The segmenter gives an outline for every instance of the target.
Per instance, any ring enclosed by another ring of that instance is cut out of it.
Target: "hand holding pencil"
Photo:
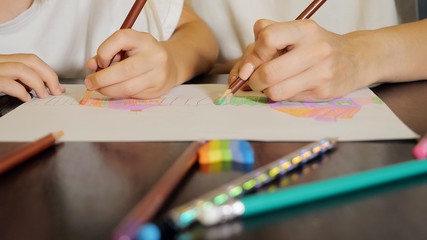
[[[99,54],[93,59],[89,60],[87,64],[89,68],[93,70],[99,66],[106,68],[86,76],[85,83],[88,89],[97,91],[106,96],[120,98],[155,98],[165,94],[171,90],[175,85],[177,73],[177,69],[176,65],[168,56],[167,50],[162,44],[149,34],[127,29],[116,32],[99,46]],[[110,60],[123,46],[120,39],[127,39],[126,44],[129,49],[126,53],[127,58],[108,67]]]
[[[381,67],[375,65],[383,62],[377,46],[381,45],[374,36],[363,31],[340,35],[327,31],[312,20],[300,20],[288,22],[276,22],[268,20],[259,20],[254,27],[255,41],[230,72],[229,82],[232,82],[227,93],[223,95],[226,99],[219,99],[225,102],[242,84],[247,83],[254,91],[262,91],[271,99],[275,101],[321,101],[341,97],[354,90],[368,85],[378,80],[376,74]],[[311,6],[320,6],[324,1],[318,0],[313,2]],[[307,19],[308,15],[301,14],[297,19]],[[314,7],[308,7],[307,9],[314,13]],[[358,54],[362,50],[364,54]],[[335,14],[331,12],[326,14]]]
[[[163,28],[159,25],[158,33],[150,30],[151,24],[139,24],[140,30],[146,28],[150,33],[132,30],[132,24],[123,24],[120,30],[114,33],[99,46],[96,56],[89,60],[86,65],[90,70],[97,71],[87,76],[84,83],[89,90],[80,103],[84,105],[95,90],[106,96],[120,98],[141,98],[145,99],[155,98],[165,94],[178,85],[207,70],[214,63],[216,56],[216,42],[213,35],[208,28],[196,14],[188,7],[184,5],[180,14],[180,18],[173,32],[168,28]],[[146,0],[136,0],[135,4],[141,7],[133,7],[127,18],[136,18]],[[147,18],[151,20],[150,10]],[[168,12],[166,8],[161,12]],[[147,19],[143,16],[142,20]],[[212,48],[205,46],[213,46]]]
[[[116,52],[110,53],[110,57],[107,53],[105,57],[107,58],[108,64],[102,64],[102,61],[99,65],[95,57],[88,60],[87,65],[88,68],[94,71],[99,71],[107,67],[113,63],[124,59],[125,53],[120,49],[111,49]],[[135,22],[146,3],[148,0],[136,0],[129,12],[120,29],[125,29],[132,28]],[[85,78],[85,83],[88,89],[86,93],[80,103],[80,104],[84,105],[91,96],[96,88],[95,89],[94,85],[91,80],[86,80]]]
[[[292,49],[294,44],[298,44],[297,40],[302,40],[303,34],[305,32],[298,32],[298,22],[284,23],[279,23],[268,20],[258,20],[254,26],[255,43],[248,47],[240,60],[235,65],[231,71],[229,80],[231,83],[229,87],[223,95],[217,100],[216,104],[219,105],[226,101],[243,86],[252,74],[256,73],[256,69],[266,64],[271,64],[275,58]],[[302,20],[310,18],[327,0],[314,0],[295,20]],[[267,88],[258,88],[251,86],[254,90],[262,91]],[[268,74],[275,69],[268,68],[265,72]],[[299,39],[294,37],[295,33],[301,38]],[[271,95],[267,94],[274,100],[276,100]],[[284,27],[281,25],[290,25]],[[282,71],[280,74],[284,74]]]
[[[96,56],[88,60],[86,64],[87,68],[95,72],[85,77],[85,84],[88,90],[80,103],[84,105],[94,92],[97,91],[106,96],[118,98],[155,98],[165,94],[177,85],[178,67],[175,58],[171,58],[167,42],[159,41],[153,37],[150,33],[136,31],[131,29],[147,0],[137,0],[134,6],[120,29],[114,33],[99,46]]]

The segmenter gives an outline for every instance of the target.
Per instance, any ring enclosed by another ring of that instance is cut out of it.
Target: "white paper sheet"
[[[160,104],[138,111],[123,110],[107,108],[84,106],[78,104],[87,89],[82,85],[65,85],[67,93],[57,97],[51,96],[46,99],[33,99],[0,118],[0,141],[32,141],[51,132],[64,130],[65,134],[61,141],[189,141],[201,139],[237,139],[267,141],[312,141],[327,137],[338,137],[340,141],[354,141],[416,138],[417,136],[396,117],[387,106],[378,99],[372,91],[366,88],[354,92],[335,102],[330,107],[326,106],[333,103],[303,104],[275,103],[283,111],[275,110],[274,105],[257,103],[258,100],[265,100],[265,96],[260,93],[240,91],[236,99],[244,102],[218,106],[213,101],[225,91],[227,85],[217,84],[206,84],[204,85],[180,85],[154,104]],[[247,96],[252,97],[252,102],[247,100]],[[99,94],[94,98],[104,98]]]

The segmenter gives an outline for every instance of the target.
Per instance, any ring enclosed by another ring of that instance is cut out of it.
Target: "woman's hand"
[[[364,44],[364,38],[358,38],[368,33],[358,32],[346,35],[338,35],[325,30],[311,20],[301,20],[280,23],[268,20],[258,20],[254,27],[255,42],[248,47],[240,61],[234,66],[230,73],[230,80],[238,74],[242,79],[248,79],[248,84],[253,90],[262,91],[273,100],[312,101],[325,100],[343,96],[354,90],[372,83],[378,78],[379,69],[375,69],[378,54],[375,48],[366,47],[370,44]]]

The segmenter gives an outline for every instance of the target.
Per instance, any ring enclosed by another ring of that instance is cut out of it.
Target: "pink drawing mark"
[[[228,105],[236,106],[245,105],[268,105],[275,110],[297,117],[312,118],[318,121],[335,121],[338,119],[351,119],[357,114],[364,105],[371,104],[384,104],[378,97],[366,98],[338,98],[330,101],[322,102],[288,102],[286,101],[274,102],[264,97],[256,97],[250,96],[248,97],[233,97]],[[178,98],[168,99],[164,98],[150,99],[146,100],[142,99],[96,98],[91,98],[83,105],[86,106],[136,111],[140,111],[157,106],[169,106],[179,99]],[[193,101],[187,100],[182,105],[194,105]]]
[[[87,100],[87,102],[83,105],[85,106],[116,109],[135,111],[139,111],[150,108],[155,106],[159,106],[163,102],[164,98],[150,99],[146,100],[142,99],[135,99],[129,98],[131,99],[107,98],[104,99],[100,98],[91,98]]]
[[[335,121],[338,119],[349,119],[353,118],[356,114],[360,110],[362,106],[369,104],[382,104],[382,102],[379,98],[376,97],[372,98],[338,98],[330,101],[322,102],[291,102],[283,101],[277,102],[269,101],[269,105],[274,109],[281,112],[297,117],[309,118],[313,118],[318,121]]]

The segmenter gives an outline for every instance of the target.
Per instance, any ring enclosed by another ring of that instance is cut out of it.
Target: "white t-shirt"
[[[12,20],[0,25],[0,54],[25,53],[31,53],[35,54],[52,67],[60,77],[69,78],[82,78],[89,73],[84,64],[88,59],[96,55],[97,48],[103,41],[120,28],[135,1],[131,0],[45,0],[41,3],[35,0],[30,8]],[[160,41],[168,40],[174,31],[180,18],[184,0],[148,0],[143,10],[134,25],[133,29],[150,33]]]
[[[217,38],[220,46],[220,57],[218,62],[222,62],[234,59],[240,56],[247,45],[254,41],[253,30],[253,26],[256,20],[265,18],[277,21],[287,21],[294,20],[313,0],[185,0],[205,21],[210,26]],[[318,24],[330,31],[341,34],[357,30],[368,29],[374,29],[397,24],[398,20],[395,2],[392,0],[328,0],[312,17]]]

